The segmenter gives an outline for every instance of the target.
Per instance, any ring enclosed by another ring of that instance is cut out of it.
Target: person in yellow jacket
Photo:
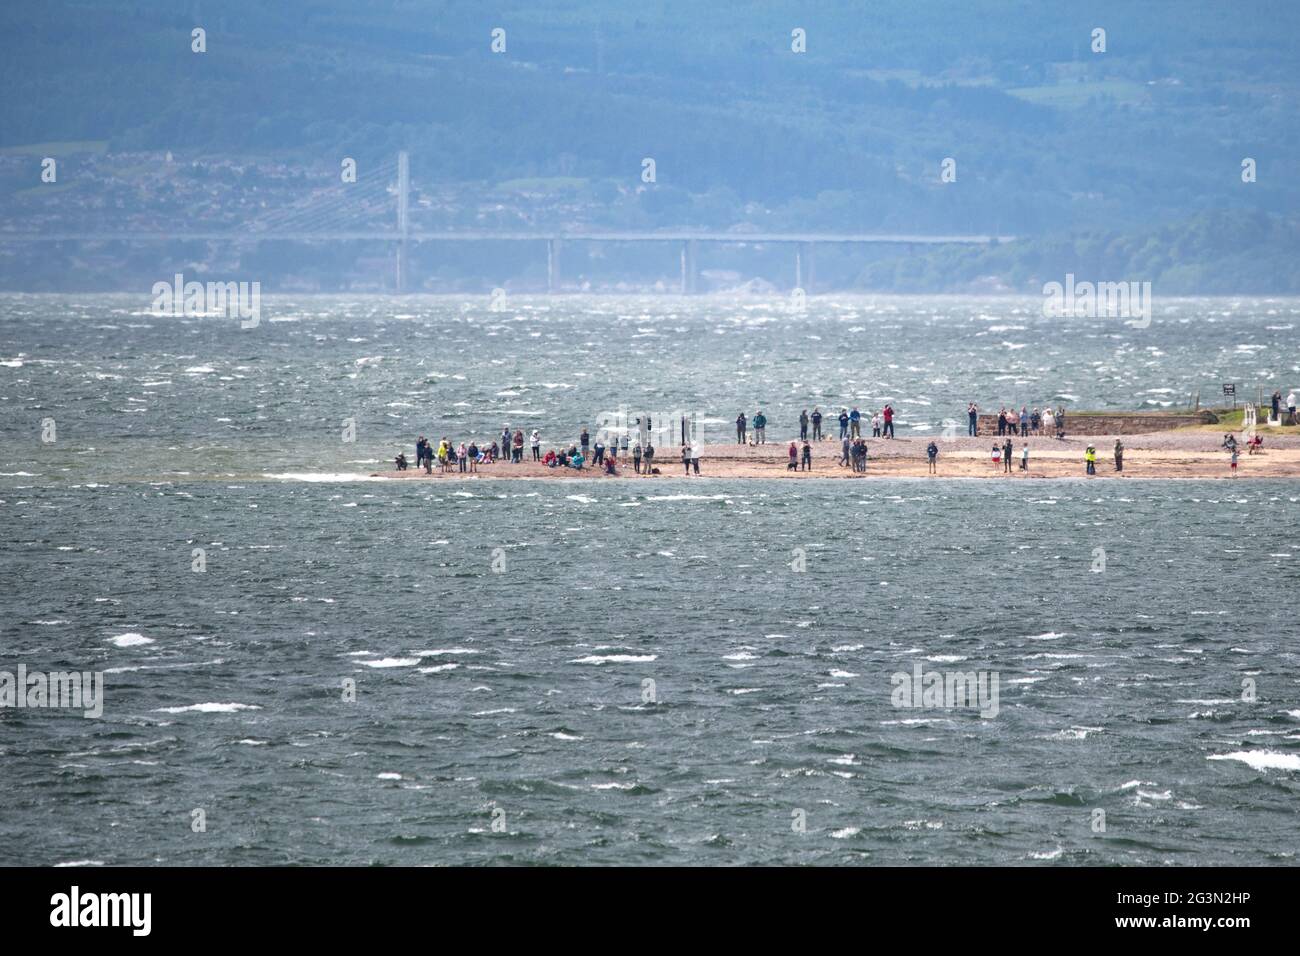
[[[437,457],[439,464],[440,472],[446,473],[450,452],[450,445],[445,437],[440,442],[437,451]]]
[[[1095,475],[1096,469],[1097,454],[1094,446],[1090,444],[1086,449],[1085,454],[1086,474],[1091,475]]]

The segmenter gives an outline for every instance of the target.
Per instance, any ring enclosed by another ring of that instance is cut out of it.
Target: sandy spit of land
[[[1016,438],[1011,474],[991,462],[994,437],[935,439],[940,448],[936,477],[1007,479],[1085,478],[1084,449],[1092,442],[1098,452],[1097,478],[1232,478],[1229,453],[1218,446],[1223,436],[1188,430],[1124,436],[1124,471],[1116,472],[1113,456],[1114,437],[1099,436],[1061,440],[1045,437]],[[865,475],[838,464],[840,443],[834,439],[813,443],[812,470],[788,470],[788,440],[761,445],[705,444],[700,455],[701,478],[847,479],[881,477],[929,477],[925,451],[929,436],[891,439],[869,439],[869,458]],[[564,479],[643,480],[685,477],[679,449],[661,449],[655,460],[659,475],[637,475],[630,460],[619,459],[618,474],[612,477],[593,469],[550,468],[531,461],[479,465],[477,472],[439,474],[436,464],[432,475],[417,470],[376,472],[373,476],[407,480]],[[1240,451],[1237,478],[1300,478],[1300,436],[1267,437],[1265,451],[1252,456]],[[1020,450],[1026,441],[1030,448],[1029,470],[1020,470]]]

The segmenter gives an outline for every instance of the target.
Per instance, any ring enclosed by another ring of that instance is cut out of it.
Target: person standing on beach
[[[842,454],[839,463],[842,467],[848,465],[850,461],[850,453],[851,449],[850,440],[846,435],[841,436]]]
[[[686,476],[690,476],[690,448],[688,444],[683,444],[681,447],[681,458],[684,468],[684,472]]]
[[[1230,471],[1231,477],[1235,478],[1237,474],[1239,452],[1235,445],[1230,452]]]
[[[992,454],[991,459],[995,470],[999,470],[1001,461],[1001,447],[995,442],[992,447]]]
[[[813,440],[815,441],[823,439],[821,428],[822,420],[822,415],[817,407],[815,407],[812,414],[811,418],[813,429]]]
[[[700,461],[700,444],[697,440],[693,440],[690,444],[691,461],[694,474],[699,475],[700,471],[699,463]]]
[[[797,470],[797,457],[798,455],[796,443],[792,441],[789,446],[788,451],[789,462],[788,463],[788,470]]]
[[[1094,446],[1089,444],[1085,451],[1085,470],[1087,475],[1096,475],[1096,451]]]
[[[1003,446],[1002,450],[1004,462],[1004,472],[1008,474],[1012,473],[1012,458],[1014,449],[1012,439],[1008,437]]]
[[[478,448],[476,442],[471,441],[467,451],[469,463],[469,471],[476,474],[479,455],[480,453]]]
[[[871,420],[872,432],[872,437],[879,438],[882,436],[881,427],[881,419],[879,413],[873,413]]]
[[[641,471],[641,465],[643,454],[642,444],[638,441],[634,447],[633,452],[634,471],[639,475]]]
[[[1280,419],[1281,392],[1279,388],[1273,394],[1271,397],[1272,413],[1271,418],[1276,419]]]
[[[587,457],[589,453],[590,437],[587,428],[584,426],[580,435],[580,446],[583,456]]]
[[[516,463],[522,463],[523,457],[524,436],[522,430],[516,430],[513,442],[513,461]]]
[[[842,408],[838,418],[840,429],[839,438],[842,440],[848,437],[849,423],[849,416],[847,410]]]
[[[855,405],[849,415],[850,429],[850,437],[855,439],[860,437],[860,429],[861,413]]]
[[[1123,472],[1123,460],[1124,448],[1121,440],[1117,437],[1114,447],[1115,472]]]
[[[501,457],[507,460],[510,458],[512,442],[512,434],[509,426],[507,423],[503,428],[500,440],[500,449]]]
[[[969,403],[967,412],[968,418],[968,437],[978,437],[978,407],[975,402]]]
[[[926,450],[928,463],[928,468],[929,474],[937,474],[937,459],[939,451],[937,444],[932,440],[928,445]]]
[[[810,471],[812,458],[811,451],[811,447],[807,440],[804,440],[802,444],[801,457],[801,464],[802,470]]]
[[[652,444],[647,443],[645,447],[643,455],[644,459],[644,474],[649,475],[653,473],[653,462],[655,450]]]
[[[1020,419],[1021,437],[1028,437],[1030,422],[1030,417],[1026,406],[1022,406],[1020,413]]]
[[[741,411],[736,420],[737,440],[737,444],[744,445],[747,441],[747,419],[745,413]]]
[[[1295,422],[1297,403],[1295,392],[1291,391],[1288,395],[1286,401],[1288,408],[1289,415],[1288,424],[1294,424]]]
[[[1020,470],[1028,472],[1029,468],[1029,447],[1027,443],[1024,443],[1022,448]]]
[[[883,410],[884,428],[884,437],[892,440],[895,436],[893,419],[895,414],[894,410],[890,404],[886,404]]]
[[[765,444],[765,431],[767,420],[761,409],[755,415],[753,419],[753,425],[755,444]]]
[[[1004,408],[1000,409],[998,417],[998,436],[1001,437],[1005,435],[1006,427],[1006,409]]]
[[[537,462],[541,462],[540,447],[540,433],[538,429],[534,429],[531,433],[530,439],[533,461]]]
[[[600,439],[597,439],[594,448],[594,452],[593,465],[601,465],[603,462],[606,449],[603,443]]]
[[[799,417],[800,429],[800,440],[807,441],[808,437],[809,416],[807,410],[803,409]]]

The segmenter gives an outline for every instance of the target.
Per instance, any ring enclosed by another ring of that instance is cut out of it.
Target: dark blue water
[[[1062,480],[1010,499],[985,482],[799,483],[701,480],[660,491],[578,482],[501,482],[463,493],[417,483],[172,483],[4,489],[4,667],[105,670],[107,703],[101,720],[53,710],[0,711],[6,794],[0,828],[6,863],[209,863],[1293,863],[1300,739],[1293,483],[1139,482],[1113,492]],[[999,712],[892,707],[891,675],[920,661],[927,671],[981,670],[999,675]],[[206,572],[191,571],[193,548],[205,549]],[[343,701],[344,679],[356,681],[356,702]],[[206,832],[192,831],[193,810],[204,811]],[[1254,680],[1256,701],[1242,701],[1244,679]]]
[[[0,672],[102,671],[107,688],[102,718],[67,709],[0,709],[0,864],[527,863],[1293,864],[1300,833],[1297,482],[1039,481],[1007,487],[984,481],[744,481],[424,483],[360,480],[421,433],[471,438],[514,424],[566,443],[603,408],[692,409],[724,431],[739,408],[765,407],[779,440],[809,404],[896,405],[902,434],[932,430],[966,403],[1171,408],[1210,382],[1286,379],[1297,366],[1294,300],[1181,300],[1158,305],[1152,326],[1042,319],[1037,301],[960,299],[817,300],[797,316],[778,301],[524,300],[497,314],[478,301],[367,299],[268,300],[261,326],[242,331],[235,320],[151,317],[146,298],[6,296],[0,308]],[[924,672],[997,678],[997,708],[895,707],[893,677],[919,665]],[[341,440],[342,419],[355,420],[355,442]]]

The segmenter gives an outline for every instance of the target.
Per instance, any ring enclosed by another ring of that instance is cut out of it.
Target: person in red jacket
[[[883,410],[884,424],[884,437],[892,439],[894,436],[894,427],[893,422],[894,412],[892,405],[886,404]]]

